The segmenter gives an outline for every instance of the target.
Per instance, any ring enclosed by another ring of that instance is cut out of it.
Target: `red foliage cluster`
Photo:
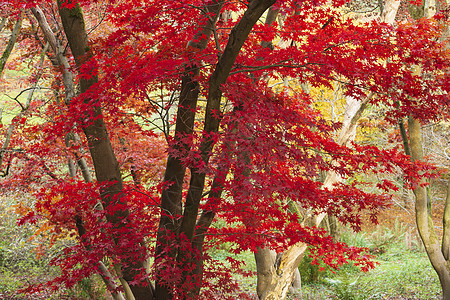
[[[373,146],[353,144],[349,146],[340,145],[332,138],[340,124],[332,124],[313,108],[311,96],[287,86],[278,92],[269,87],[273,81],[291,78],[300,83],[331,88],[335,80],[346,84],[345,95],[363,100],[371,91],[376,95],[369,104],[387,106],[386,118],[391,123],[408,114],[425,121],[448,117],[449,97],[449,51],[444,49],[439,38],[443,27],[436,20],[426,19],[393,27],[379,22],[359,24],[330,6],[341,7],[346,1],[277,1],[275,5],[286,17],[283,24],[256,24],[246,40],[220,89],[224,100],[219,110],[212,111],[214,118],[220,121],[220,131],[202,129],[203,119],[199,116],[192,134],[174,136],[174,112],[182,78],[188,65],[200,68],[197,75],[191,75],[199,87],[200,96],[208,99],[211,77],[243,13],[249,4],[244,1],[225,1],[222,11],[230,13],[230,17],[220,19],[204,50],[191,46],[205,38],[197,33],[206,25],[204,9],[211,1],[148,1],[122,0],[109,3],[106,24],[99,24],[103,31],[92,39],[93,54],[78,71],[80,78],[90,79],[98,75],[101,80],[66,106],[59,102],[31,108],[28,117],[39,117],[39,121],[15,120],[22,135],[16,135],[10,147],[21,150],[8,158],[13,164],[12,174],[0,182],[2,188],[27,187],[36,199],[33,209],[18,222],[45,222],[54,226],[56,235],[65,230],[77,242],[52,262],[60,267],[63,274],[51,284],[71,286],[82,278],[98,271],[97,263],[106,257],[113,262],[133,262],[153,257],[156,263],[150,278],[157,274],[159,282],[175,288],[173,297],[181,297],[202,280],[182,277],[196,276],[193,261],[206,260],[203,283],[205,298],[221,298],[211,278],[230,278],[229,269],[211,260],[206,251],[224,242],[234,243],[236,252],[265,246],[281,251],[298,242],[304,242],[311,246],[313,256],[335,269],[351,260],[366,270],[374,265],[363,250],[335,242],[321,229],[300,224],[301,214],[292,210],[289,205],[294,202],[303,211],[313,210],[334,215],[357,231],[361,224],[361,211],[368,210],[374,223],[378,211],[387,206],[389,194],[398,188],[389,179],[378,182],[371,193],[364,188],[372,183],[361,175],[404,172],[412,187],[423,176],[432,177],[436,169],[423,162],[411,163],[408,157],[395,150],[383,150]],[[172,218],[175,224],[184,217],[160,210],[159,193],[175,182],[161,182],[167,154],[180,160],[183,166],[194,172],[205,174],[208,188],[219,177],[222,197],[205,197],[215,191],[206,189],[199,205],[202,211],[210,211],[225,222],[224,226],[207,230],[205,247],[200,251],[193,246],[192,239],[171,231],[164,237],[172,241],[160,247],[158,257],[153,256],[160,215]],[[87,160],[90,168],[94,168],[87,153],[88,143],[79,126],[89,126],[96,118],[104,118],[126,185],[105,208],[101,210],[104,183],[83,183],[80,173],[69,179],[65,165],[68,158]],[[321,175],[333,171],[345,181],[324,189]],[[17,1],[10,1],[18,9],[47,4],[43,1]],[[103,113],[98,116],[86,113],[95,103],[101,103]],[[66,144],[64,138],[69,133],[80,133],[81,140]],[[100,1],[80,1],[88,13]],[[261,43],[276,40],[285,46],[265,47]],[[191,253],[180,261],[169,253]],[[63,7],[71,10],[77,1],[63,1]],[[200,116],[207,108],[200,104],[194,111]],[[229,258],[232,269],[239,269],[239,263]],[[131,283],[141,282],[145,276],[142,272]],[[204,143],[215,145],[211,151],[204,151]],[[230,284],[227,291],[222,284],[220,289],[231,293],[235,286]],[[54,84],[61,84],[56,73]],[[83,233],[78,223],[83,222]],[[421,75],[414,71],[420,67]]]

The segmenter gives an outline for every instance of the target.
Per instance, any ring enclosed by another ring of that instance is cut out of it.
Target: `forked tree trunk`
[[[178,151],[178,155],[170,153],[167,160],[164,178],[164,182],[169,183],[168,187],[162,191],[161,200],[161,214],[157,238],[157,243],[155,255],[157,259],[157,264],[164,250],[174,242],[171,238],[173,233],[177,234],[180,226],[180,221],[173,217],[182,215],[182,189],[186,174],[186,166],[182,161],[189,151],[191,136],[193,132],[198,100],[200,89],[199,83],[194,79],[199,73],[199,66],[202,62],[196,59],[196,53],[206,48],[208,42],[212,34],[212,28],[214,27],[223,4],[223,1],[212,1],[204,8],[204,14],[199,21],[198,27],[198,32],[188,44],[188,49],[190,49],[194,58],[185,69],[183,74],[178,105],[176,123],[174,140],[176,145],[173,150]],[[169,299],[171,296],[171,287],[165,285],[164,277],[157,273],[156,280],[156,289],[155,291],[157,299]],[[172,247],[173,250],[168,253],[163,254],[175,259],[177,253],[175,247]]]
[[[255,0],[250,2],[247,9],[238,23],[230,32],[227,44],[219,59],[214,71],[209,80],[209,84],[204,125],[204,129],[205,135],[199,147],[199,151],[204,164],[208,165],[214,143],[213,135],[219,130],[220,119],[215,113],[220,110],[222,96],[221,85],[225,83],[227,79],[241,48],[246,40],[254,25],[266,10],[275,3],[275,0]],[[202,248],[203,239],[194,239],[194,233],[197,228],[197,221],[199,206],[205,186],[205,180],[206,176],[205,171],[197,168],[191,168],[191,176],[182,217],[180,221],[176,221],[180,226],[179,231],[175,233],[186,238],[192,242],[193,247],[200,249]],[[200,265],[195,264],[193,272],[184,271],[182,275],[182,280],[181,284],[185,286],[198,286],[201,281],[200,276],[202,267],[196,268]],[[156,298],[159,300],[172,299],[171,287],[167,287],[162,282],[156,284]],[[192,259],[192,253],[186,249],[180,249],[176,256],[177,262],[187,266],[195,263]],[[160,227],[162,233],[158,231],[157,248],[167,244],[167,230]],[[168,204],[176,210],[179,211],[181,207],[181,199],[172,198]],[[196,297],[199,289],[195,287],[195,291],[185,291],[189,299]],[[167,217],[161,221],[171,224],[174,220]],[[172,210],[165,213],[172,214]],[[161,260],[165,257],[159,257]],[[170,225],[172,229],[174,225]]]
[[[441,242],[436,232],[431,216],[429,212],[427,202],[428,198],[426,188],[422,185],[427,183],[423,180],[414,187],[416,220],[417,227],[429,259],[439,278],[443,293],[443,300],[450,300],[450,263],[449,259],[450,247],[450,179],[447,188],[447,195],[444,208],[443,223],[443,237]],[[409,138],[412,161],[423,160],[424,156],[421,124],[419,120],[410,116],[408,119]],[[432,0],[427,0],[421,6],[417,7],[410,6],[410,11],[413,19],[417,20],[423,17],[432,17],[436,11],[436,1]],[[417,76],[421,73],[419,68],[417,68]]]
[[[450,265],[449,261],[450,239],[450,180],[447,189],[447,194],[444,211],[443,222],[444,228],[442,244],[435,231],[432,219],[427,206],[427,193],[426,188],[420,185],[427,183],[423,179],[413,190],[416,200],[415,205],[416,219],[417,227],[425,248],[426,252],[433,267],[437,273],[442,287],[444,300],[450,300]],[[421,125],[419,120],[409,117],[408,124],[410,137],[411,157],[413,161],[419,160],[423,160],[423,145]]]
[[[261,248],[255,253],[255,257],[257,269],[257,292],[259,299],[270,300],[276,300],[285,299],[288,292],[292,284],[295,272],[304,256],[307,246],[305,243],[297,243],[281,254],[277,255],[274,251],[267,248]]]

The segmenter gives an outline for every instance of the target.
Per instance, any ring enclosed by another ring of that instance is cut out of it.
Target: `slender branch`
[[[8,16],[7,16],[3,18],[2,17],[0,24],[0,32],[1,32],[6,24],[7,20],[8,20]]]
[[[39,63],[39,69],[41,70],[37,75],[37,77],[33,87],[24,90],[19,93],[14,100],[18,102],[21,107],[21,110],[18,115],[14,117],[6,132],[5,140],[0,150],[0,170],[2,165],[5,153],[10,144],[13,133],[17,125],[17,120],[21,119],[27,112],[30,106],[33,96],[34,92],[36,89],[43,72],[42,68],[44,61],[45,56],[43,55],[47,50],[49,45],[47,43],[44,48]],[[25,104],[23,105],[17,99],[24,91],[29,91],[29,93]]]
[[[5,49],[1,57],[0,58],[0,75],[2,74],[7,61],[14,47],[17,40],[18,35],[21,28],[24,15],[24,12],[21,12],[19,18],[13,28],[11,36]]]

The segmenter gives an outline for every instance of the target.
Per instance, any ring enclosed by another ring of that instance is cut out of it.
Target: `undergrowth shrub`
[[[17,216],[14,212],[14,206],[17,201],[13,196],[0,198],[0,299],[29,299],[30,295],[33,299],[76,299],[80,300],[85,299],[105,299],[105,295],[106,291],[100,279],[95,277],[82,280],[71,290],[49,291],[25,296],[19,291],[31,285],[44,283],[56,277],[59,273],[59,269],[49,265],[51,259],[61,253],[64,248],[73,243],[73,241],[64,239],[54,241],[54,245],[50,246],[44,232],[36,234],[39,227],[31,224],[17,226]]]

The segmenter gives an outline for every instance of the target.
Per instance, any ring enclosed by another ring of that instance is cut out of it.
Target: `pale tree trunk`
[[[298,267],[306,251],[306,245],[302,244],[301,246],[297,245],[284,253],[278,255],[269,249],[259,248],[258,252],[254,253],[257,266],[257,294],[260,299],[284,299],[291,284],[301,288],[301,281]],[[350,97],[347,100],[346,109],[342,128],[337,142],[341,145],[345,145],[354,139],[356,132],[356,124],[365,108],[369,100],[374,96],[371,92],[362,103]],[[393,23],[400,4],[400,0],[388,0],[383,11],[382,20],[389,23]],[[317,215],[313,212],[308,212],[308,215],[304,218],[304,222],[314,226],[318,226],[327,214],[321,214]],[[326,177],[324,183],[324,187],[330,188],[335,183],[341,180],[339,176],[333,172],[329,172]],[[275,20],[278,13],[277,9],[271,9],[268,14],[266,23],[270,24]],[[264,46],[273,48],[272,42],[265,42]],[[276,259],[278,256],[277,265],[272,264]],[[285,44],[289,44],[288,40]],[[337,218],[333,218],[337,222]]]
[[[443,237],[441,242],[435,230],[431,216],[429,212],[427,203],[428,197],[426,188],[421,185],[426,184],[425,178],[414,187],[415,202],[416,222],[419,233],[430,261],[439,278],[443,293],[443,300],[450,300],[450,264],[449,260],[450,240],[450,179],[447,188],[447,195],[444,208],[443,221]],[[423,151],[423,146],[421,122],[410,115],[408,119],[408,126],[410,139],[409,140],[412,161],[423,160],[424,156]],[[410,11],[413,18],[417,20],[422,17],[432,17],[436,11],[436,2],[433,0],[426,0],[422,7],[410,7]],[[421,69],[417,68],[418,76]]]
[[[276,255],[270,249],[261,249],[255,253],[255,257],[257,265],[258,282],[257,283],[257,293],[260,300],[276,300],[285,299],[293,280],[294,276],[307,248],[307,244],[300,242],[290,247],[284,252]],[[348,145],[355,137],[357,122],[361,116],[368,102],[372,97],[372,93],[367,96],[362,102],[348,96],[343,124],[337,143],[341,145]],[[317,214],[313,211],[308,211],[301,224],[311,226],[318,226],[326,215],[325,213]],[[340,176],[334,172],[328,172],[325,180],[323,186],[325,188],[331,189],[333,185],[341,180]]]
[[[17,40],[18,35],[22,26],[22,22],[24,15],[23,11],[19,17],[19,18],[13,28],[10,38],[6,47],[1,57],[0,58],[0,76],[2,74],[7,61],[12,51]]]
[[[433,267],[437,273],[442,287],[444,300],[450,300],[450,264],[448,258],[450,246],[450,239],[449,235],[450,225],[450,184],[447,188],[447,194],[444,211],[443,222],[444,228],[442,244],[435,231],[432,219],[429,213],[427,203],[427,193],[426,188],[420,185],[427,183],[424,179],[415,186],[413,191],[416,199],[415,206],[416,218],[416,222],[419,233],[430,261]],[[423,159],[423,145],[421,125],[419,120],[410,117],[408,121],[409,133],[410,137],[411,159],[414,161]]]
[[[31,8],[31,11],[37,20],[43,34],[53,51],[56,57],[56,62],[52,61],[55,67],[60,67],[62,70],[63,83],[65,92],[65,101],[66,105],[69,105],[75,95],[74,78],[72,71],[70,70],[70,66],[60,42],[53,32],[44,14],[38,5],[37,7]],[[69,157],[69,172],[75,176],[76,166],[77,164],[80,169],[83,177],[86,182],[93,182],[92,176],[89,170],[85,159],[81,156],[75,154],[75,159],[76,163]],[[65,138],[65,142],[68,147],[73,143],[80,143],[80,138],[77,133],[73,131],[68,133]],[[81,148],[80,151],[84,151]]]
[[[275,264],[277,257],[277,253],[274,251],[264,247],[259,247],[254,254],[257,268],[257,290],[265,291],[270,289],[266,288],[270,285],[272,276],[270,270],[270,266]],[[296,289],[301,291],[301,277],[298,268],[295,268],[292,281],[289,286],[289,290],[294,293]],[[273,24],[279,16],[279,8],[272,6],[268,11],[266,17],[265,24],[269,26]],[[273,41],[262,41],[260,46],[273,50],[275,46],[274,47]],[[288,45],[289,41],[280,42],[281,43]],[[268,83],[268,78],[266,80]]]
[[[400,0],[387,0],[383,8],[383,11],[381,16],[381,20],[389,24],[393,24],[395,20],[395,18],[401,2]]]

